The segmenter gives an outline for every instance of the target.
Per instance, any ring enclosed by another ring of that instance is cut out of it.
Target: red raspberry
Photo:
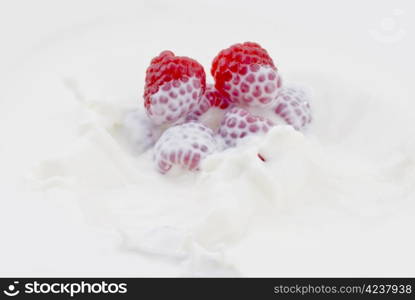
[[[158,170],[163,174],[169,171],[173,165],[177,165],[189,170],[198,170],[201,160],[216,150],[217,146],[213,131],[209,128],[199,123],[193,122],[183,124],[168,128],[159,139],[155,146],[154,159],[157,165]]]
[[[176,57],[172,51],[164,51],[157,57],[153,58],[146,72],[144,95],[145,102],[144,105],[148,115],[153,121],[157,125],[174,123],[180,120],[198,104],[205,89],[206,85],[206,77],[203,67],[196,61],[187,57]]]
[[[280,93],[275,102],[272,106],[272,111],[284,120],[288,124],[293,126],[297,130],[302,130],[310,123],[312,119],[311,110],[309,102],[309,96],[303,89],[294,87],[285,87],[281,89]]]
[[[200,117],[212,107],[217,107],[221,109],[227,109],[229,106],[229,100],[224,96],[218,92],[212,84],[208,84],[204,93],[198,105],[196,105],[192,112],[187,115],[186,120],[199,120]]]
[[[245,104],[249,106],[262,106],[267,105],[277,97],[281,83],[281,79],[273,62],[266,50],[256,43],[246,42],[246,43],[234,45],[227,49],[221,51],[215,58],[212,65],[211,72],[215,80],[215,86],[217,90],[228,97],[232,103],[236,103]]]
[[[209,101],[211,105],[211,106],[220,108],[221,109],[226,109],[228,108],[230,104],[230,100],[224,95],[219,92],[212,84],[208,84],[206,88],[204,95]]]
[[[246,110],[242,108],[238,107],[233,107],[226,113],[222,121],[218,131],[218,135],[222,138],[225,143],[226,147],[231,147],[236,146],[239,140],[247,136],[262,134],[268,132],[270,128],[274,126],[274,123],[267,119],[259,116],[255,116],[250,113]]]

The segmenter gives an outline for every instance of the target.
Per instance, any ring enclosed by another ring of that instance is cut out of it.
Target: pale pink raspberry
[[[187,123],[168,128],[163,134],[157,142],[154,149],[154,160],[160,173],[166,173],[175,165],[179,166],[184,169],[191,170],[198,170],[201,162],[205,157],[217,150],[217,145],[213,131],[202,124],[194,122]]]
[[[297,130],[301,130],[308,126],[311,122],[312,118],[309,95],[304,91],[306,90],[296,87],[283,87],[281,90],[279,95],[276,99],[271,108],[274,113],[280,117],[288,124],[292,126]]]
[[[274,126],[273,122],[265,118],[258,116],[253,115],[249,112],[243,108],[237,107],[233,107],[226,113],[222,121],[218,131],[218,135],[224,142],[227,147],[232,147],[237,145],[240,139],[242,139],[248,136],[264,134],[268,132],[270,128]]]

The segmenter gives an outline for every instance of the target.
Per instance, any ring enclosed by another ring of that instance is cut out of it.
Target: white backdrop
[[[349,91],[347,84],[352,81],[376,91],[387,90],[387,101],[391,107],[408,105],[403,99],[413,99],[415,36],[415,5],[413,1],[372,0],[362,1],[298,1],[240,1],[76,1],[22,1],[2,0],[0,5],[0,235],[2,240],[0,250],[0,276],[56,275],[67,276],[83,275],[110,276],[178,276],[177,262],[145,257],[119,248],[120,238],[112,228],[106,228],[104,219],[98,227],[85,217],[81,204],[64,199],[64,192],[53,198],[53,190],[45,200],[39,192],[33,192],[26,176],[39,159],[53,155],[70,144],[71,125],[66,126],[65,116],[72,108],[70,103],[78,87],[83,97],[95,100],[117,99],[123,105],[136,101],[142,93],[145,69],[150,59],[164,49],[170,49],[179,55],[194,57],[207,68],[217,51],[235,43],[249,40],[258,42],[270,52],[283,74],[300,79],[310,86],[320,76],[339,78],[340,93]],[[340,257],[351,253],[355,260],[336,264],[311,262],[304,256],[298,266],[292,267],[287,263],[267,270],[255,266],[256,256],[252,255],[252,263],[242,263],[246,256],[233,255],[234,264],[240,263],[242,275],[263,276],[293,276],[414,275],[413,261],[407,261],[414,249],[409,239],[413,207],[401,204],[406,212],[390,217],[402,222],[389,224],[387,218],[366,228],[369,242],[376,238],[378,248],[384,244],[391,256],[379,265],[383,252],[371,260],[359,260],[359,243],[365,240],[364,236],[335,249]],[[414,125],[391,110],[391,116],[382,115],[381,123],[390,125],[375,133],[371,146],[363,146],[368,130],[355,140],[362,142],[363,153],[369,157],[377,144],[383,156],[389,151],[408,151],[413,145],[397,149],[388,146],[382,151],[382,143],[391,144],[414,140],[407,129]],[[337,124],[316,123],[316,128],[324,133],[326,144],[339,138],[332,129],[339,124],[345,128],[347,119]],[[341,96],[346,102],[330,108],[342,110],[350,103],[359,112],[359,101]],[[336,253],[322,253],[320,258],[336,259]],[[378,228],[391,228],[384,237]],[[279,253],[290,256],[288,247]],[[314,255],[322,249],[312,246]],[[302,255],[299,248],[291,255]],[[406,111],[415,111],[413,103]],[[372,249],[368,252],[362,251],[370,258]],[[399,127],[408,127],[403,134]],[[62,128],[60,132],[52,127]]]

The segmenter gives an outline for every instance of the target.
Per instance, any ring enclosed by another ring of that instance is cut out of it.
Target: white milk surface
[[[50,15],[33,6],[37,18],[3,18],[17,34],[8,33],[1,58],[0,108],[0,237],[0,276],[415,276],[414,250],[415,206],[415,106],[413,85],[415,64],[414,5],[411,1],[350,1],[341,4],[330,1],[229,1],[186,2],[149,1],[119,5],[114,2],[75,2],[62,8],[50,1],[43,1]],[[158,174],[152,161],[152,151],[145,138],[147,123],[142,100],[145,71],[150,59],[166,49],[197,59],[204,65],[210,82],[210,63],[219,50],[242,41],[256,41],[269,51],[285,81],[303,85],[312,93],[313,122],[305,133],[300,133],[287,126],[274,127],[266,136],[247,140],[242,146],[212,155],[204,161],[200,172],[176,172],[166,175]],[[266,164],[256,157],[259,151],[267,157]],[[17,39],[24,31],[28,40]],[[19,15],[18,6],[11,11]]]

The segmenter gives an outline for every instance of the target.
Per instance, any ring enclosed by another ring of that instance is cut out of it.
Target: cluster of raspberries
[[[160,173],[166,173],[175,165],[188,170],[198,170],[201,161],[208,155],[216,151],[237,146],[241,139],[253,135],[265,134],[270,128],[279,124],[288,124],[299,130],[304,129],[311,121],[311,114],[308,96],[302,89],[283,86],[282,81],[277,68],[266,50],[256,43],[247,42],[240,44],[236,44],[219,52],[212,62],[211,73],[214,79],[214,84],[206,84],[206,76],[203,66],[191,58],[175,56],[172,51],[164,51],[152,60],[146,72],[144,95],[144,105],[148,116],[154,125],[165,130],[154,145],[154,160]],[[204,125],[203,118],[213,110],[222,112],[217,124]]]

